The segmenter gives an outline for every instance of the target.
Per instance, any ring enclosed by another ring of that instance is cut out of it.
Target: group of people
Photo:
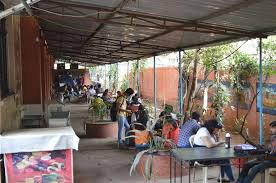
[[[160,113],[159,118],[156,123],[154,127],[155,131],[160,133],[164,138],[169,139],[176,144],[178,148],[191,148],[190,136],[194,136],[192,144],[194,148],[198,147],[202,147],[211,148],[219,146],[225,143],[224,141],[220,139],[220,133],[222,126],[217,120],[213,119],[206,121],[202,124],[200,120],[200,114],[197,112],[193,112],[190,118],[180,126],[180,121],[172,114],[166,114],[165,111]],[[248,183],[252,182],[258,172],[264,172],[265,169],[273,167],[276,167],[276,121],[270,122],[270,128],[272,135],[271,137],[270,154],[269,158],[261,162],[256,160],[250,161],[246,163],[238,179],[237,178],[237,183]],[[133,89],[129,88],[122,94],[117,98],[116,103],[118,112],[117,113],[119,127],[118,136],[119,147],[124,146],[123,133],[123,128],[129,130],[131,126],[129,124],[128,116],[130,116],[138,110],[131,107],[131,103],[127,103],[127,99],[134,94]],[[222,178],[222,182],[234,182],[235,180],[233,174],[231,165],[229,159],[219,159],[221,160],[204,161],[198,162],[204,165],[220,164],[220,174]],[[146,143],[146,138],[144,138],[144,141],[140,142],[142,144],[136,144],[138,148],[142,145],[143,148],[148,147]],[[132,104],[139,104],[139,102],[135,102]]]
[[[126,90],[123,93],[119,91],[117,92],[116,107],[116,113],[118,124],[118,144],[119,148],[126,148],[126,144],[124,138],[123,140],[124,132],[124,131],[127,132],[131,129],[136,128],[140,130],[145,130],[147,123],[149,119],[148,113],[143,104],[141,100],[131,87]],[[127,145],[131,145],[129,142]]]

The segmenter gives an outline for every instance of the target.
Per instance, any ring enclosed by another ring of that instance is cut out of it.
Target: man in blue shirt
[[[181,148],[187,148],[191,147],[189,142],[189,138],[193,135],[196,134],[200,127],[199,121],[200,115],[198,112],[193,112],[192,114],[192,118],[185,122],[182,126],[180,130],[178,141],[178,142],[177,146]]]

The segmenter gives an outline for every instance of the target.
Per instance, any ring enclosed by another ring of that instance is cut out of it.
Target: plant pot
[[[93,121],[87,120],[85,123],[86,136],[90,138],[117,138],[118,134],[118,125],[117,121],[114,122],[110,120],[100,120],[96,121],[92,120]]]
[[[170,154],[168,153],[164,154],[164,153],[161,154],[158,153],[154,154],[144,154],[141,158],[138,165],[137,164],[137,169],[136,169],[139,175],[144,176],[145,176],[145,168],[146,162],[150,155],[151,157],[152,155],[152,179],[155,180],[159,178],[170,178]],[[187,162],[183,162],[182,169],[182,176],[188,175],[189,170],[189,166]],[[180,163],[179,165],[177,162],[176,167],[176,176],[179,177],[180,177],[181,173]],[[171,171],[173,177],[174,175],[174,161],[172,157],[172,167]]]

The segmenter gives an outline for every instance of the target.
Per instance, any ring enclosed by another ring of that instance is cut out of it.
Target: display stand
[[[79,139],[75,134],[71,127],[63,127],[59,128],[29,129],[11,131],[4,133],[1,137],[1,151],[4,157],[6,180],[7,183],[15,183],[19,182],[26,183],[73,183],[73,149],[78,150]]]

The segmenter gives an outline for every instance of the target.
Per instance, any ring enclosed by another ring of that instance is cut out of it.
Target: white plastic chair
[[[275,172],[276,170],[276,168],[269,168],[265,170],[265,183],[270,183],[270,176],[271,178],[270,174],[271,172]]]
[[[208,181],[208,167],[199,163],[196,160],[194,164],[193,175],[193,183],[195,179],[195,171],[196,167],[201,167],[202,169],[203,178],[202,182],[205,183],[209,182]],[[195,135],[193,135],[189,138],[189,142],[192,149],[194,146],[194,141]],[[220,183],[222,183],[222,178],[220,173],[219,180],[220,178]]]

